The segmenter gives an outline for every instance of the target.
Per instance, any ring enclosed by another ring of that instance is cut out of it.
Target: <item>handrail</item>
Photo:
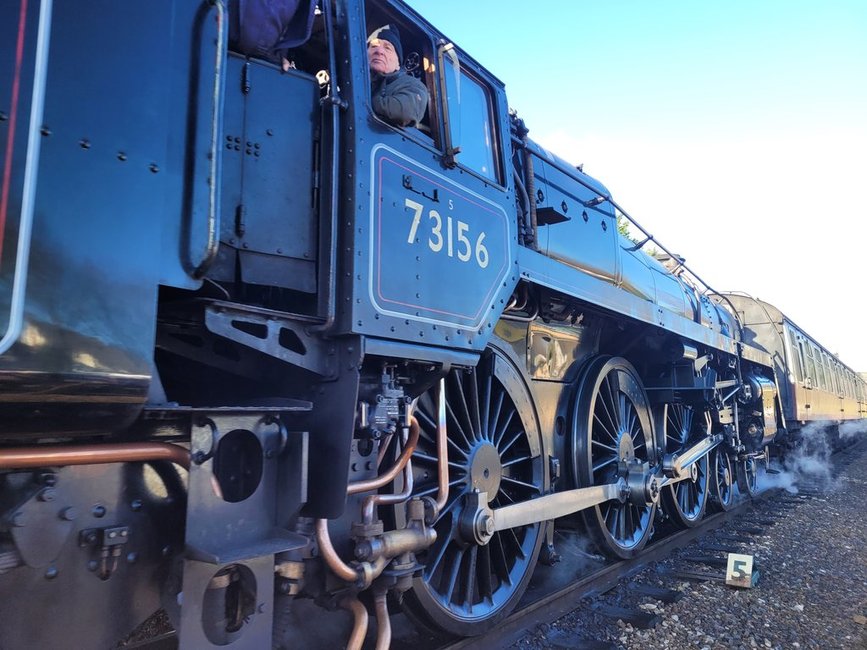
[[[321,105],[328,107],[331,113],[330,160],[328,203],[329,218],[328,223],[329,230],[326,237],[321,237],[319,270],[327,276],[326,280],[319,278],[321,288],[318,309],[321,315],[324,303],[324,319],[322,323],[311,327],[311,331],[327,331],[331,329],[336,319],[337,266],[337,243],[339,190],[338,181],[339,170],[338,163],[340,151],[339,110],[347,108],[347,103],[341,98],[338,81],[331,0],[322,0],[322,12],[324,17],[326,38],[328,49],[328,93],[321,101]],[[327,254],[327,262],[322,262],[323,252]]]
[[[218,252],[220,223],[221,219],[219,199],[221,164],[221,152],[219,141],[222,130],[222,122],[225,86],[224,77],[224,62],[228,35],[226,13],[224,0],[209,0],[209,4],[217,10],[217,38],[214,71],[214,83],[212,99],[212,115],[211,126],[209,190],[209,203],[207,227],[207,242],[203,258],[193,271],[192,276],[197,279],[202,277],[216,258]]]

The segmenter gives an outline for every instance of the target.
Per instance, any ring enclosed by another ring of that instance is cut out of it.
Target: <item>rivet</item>
[[[59,572],[58,572],[57,568],[52,566],[47,569],[44,575],[45,578],[49,580],[56,578]]]
[[[135,499],[130,502],[130,507],[134,512],[140,511],[143,506],[143,502],[139,499]]]
[[[84,149],[88,149],[91,147],[91,143],[86,139],[81,139],[79,142],[80,147]]]
[[[98,504],[92,507],[92,515],[96,518],[100,518],[104,517],[106,513],[106,508],[103,506]]]
[[[152,162],[149,166],[149,170],[153,173],[155,174],[159,172],[159,168],[157,164]]]
[[[49,136],[52,135],[52,132],[48,126],[42,126],[40,130],[41,135],[45,136]]]
[[[128,159],[126,154],[123,152],[118,152],[117,156],[118,160],[122,161],[126,161]]]

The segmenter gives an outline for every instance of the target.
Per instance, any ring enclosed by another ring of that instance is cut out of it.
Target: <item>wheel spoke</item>
[[[503,424],[499,430],[496,434],[493,443],[499,450],[503,437],[504,437],[509,426],[515,413],[514,409],[510,409],[507,415]],[[504,452],[504,450],[500,450],[501,456]]]
[[[416,450],[413,454],[412,457],[413,462],[420,462],[423,464],[438,464],[439,460],[437,457],[422,453]],[[449,461],[448,466],[457,470],[463,470],[464,466],[457,462]]]
[[[490,599],[493,593],[493,587],[491,577],[493,572],[491,554],[491,546],[488,544],[480,548],[479,567],[478,578],[479,576],[479,594],[485,599]]]
[[[435,546],[436,551],[432,563],[430,560],[426,565],[424,571],[425,574],[428,578],[435,573],[445,555],[451,541],[451,536],[442,536],[442,542]]]
[[[439,488],[437,484],[432,487],[421,490],[412,492],[414,496],[422,497],[430,495],[438,491]],[[461,478],[454,479],[449,482],[449,488],[468,482],[465,476],[459,477]]]
[[[594,474],[599,470],[604,467],[611,464],[615,464],[619,461],[615,456],[606,460],[599,464],[593,466],[593,470]]]
[[[525,435],[525,433],[523,430],[519,430],[509,442],[509,443],[499,450],[501,457],[505,456],[506,452],[512,447],[512,445]]]
[[[466,390],[462,373],[459,372],[454,375],[458,383],[458,387],[457,395],[459,399],[457,406],[462,417],[462,424],[466,424],[466,429],[469,433],[467,439],[471,444],[477,440],[467,400]],[[475,384],[474,377],[469,377],[469,384]]]
[[[449,401],[446,404],[447,415],[451,420],[454,429],[457,429],[466,444],[466,449],[472,448],[472,442],[459,421]]]
[[[609,420],[610,426],[616,433],[618,429],[619,422],[615,411],[617,402],[616,398],[611,391],[611,388],[606,377],[603,384],[607,390],[607,395],[600,392],[597,398],[597,404],[601,405],[601,409]]]
[[[518,538],[515,529],[508,529],[509,534],[514,543],[516,551],[517,556],[521,559],[526,559],[526,555],[523,550],[522,544]]]
[[[497,497],[502,496],[511,503],[516,503],[515,499],[501,483],[499,491]]]
[[[484,439],[490,440],[489,433],[490,429],[489,428],[491,412],[492,383],[493,379],[489,373],[485,379],[485,388],[482,400],[483,418],[481,424],[481,433]]]
[[[457,444],[450,436],[446,438],[448,444],[452,447],[458,452],[466,459],[468,458],[468,452]]]
[[[530,490],[534,492],[541,492],[541,488],[533,484],[518,480],[508,476],[502,476],[500,481],[508,482],[511,484]]]
[[[502,583],[509,585],[512,584],[510,573],[508,569],[508,565],[507,556],[502,535],[497,533],[491,541],[489,545],[495,546],[497,550],[494,557],[498,566],[497,575]]]
[[[473,593],[475,589],[475,584],[477,576],[477,570],[478,546],[472,546],[469,550],[465,569],[464,594],[463,603],[472,611],[473,597]]]
[[[618,449],[609,445],[606,445],[596,440],[591,440],[593,446],[600,447],[608,450],[616,454],[618,454]]]
[[[505,395],[505,393],[501,388],[498,392],[497,402],[495,406],[492,410],[487,429],[488,439],[496,446],[498,443],[496,439],[495,432],[496,432]]]
[[[473,430],[478,440],[483,440],[484,436],[481,421],[480,394],[479,396],[478,376],[475,376],[470,383],[470,410],[469,414]]]
[[[502,464],[503,469],[504,468],[523,462],[527,461],[532,460],[532,456],[526,455],[527,456],[522,456],[511,460]]]
[[[613,431],[603,423],[596,413],[594,413],[594,421],[598,424],[598,428],[594,426],[594,431],[601,429],[613,442],[617,442],[616,431]]]

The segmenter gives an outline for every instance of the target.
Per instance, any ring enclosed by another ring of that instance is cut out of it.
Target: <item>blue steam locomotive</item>
[[[771,306],[737,295],[719,295],[650,237],[626,238],[619,225],[629,218],[600,183],[533,142],[497,78],[400,0],[279,1],[298,37],[283,51],[244,52],[230,31],[243,29],[243,2],[165,0],[151,3],[12,0],[0,6],[0,180],[0,647],[109,647],[160,609],[184,648],[311,646],[324,620],[346,625],[350,648],[361,647],[372,611],[379,648],[389,646],[391,608],[447,635],[478,635],[509,615],[535,571],[557,571],[554,528],[585,530],[604,554],[625,559],[642,551],[660,518],[693,527],[710,507],[728,508],[736,491],[751,495],[770,443],[791,438],[803,422],[867,417],[866,383]],[[418,127],[391,126],[372,109],[366,39],[371,30],[387,23],[401,32],[404,70],[425,84],[431,100]]]

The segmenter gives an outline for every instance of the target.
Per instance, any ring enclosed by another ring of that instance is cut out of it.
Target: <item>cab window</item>
[[[458,155],[459,163],[489,179],[496,180],[494,142],[489,98],[485,88],[474,79],[462,71],[459,78],[452,74],[446,74],[446,93],[448,104],[450,133],[452,142],[459,143],[460,151]]]

